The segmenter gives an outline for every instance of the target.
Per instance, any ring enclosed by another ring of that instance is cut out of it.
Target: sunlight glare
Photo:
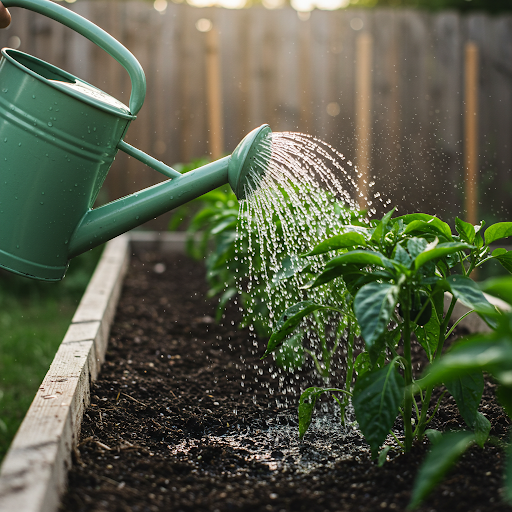
[[[167,9],[167,0],[155,0],[153,5],[155,10],[162,13]]]
[[[187,0],[187,3],[192,6],[197,7],[209,7],[217,4],[215,0]]]
[[[218,6],[230,9],[240,9],[244,8],[246,4],[246,0],[218,0],[217,3]]]

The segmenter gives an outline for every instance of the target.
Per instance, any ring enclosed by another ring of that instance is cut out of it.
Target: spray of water
[[[243,268],[249,268],[248,274],[238,276],[239,293],[245,298],[246,315],[252,318],[251,330],[272,329],[285,309],[306,298],[317,303],[328,304],[338,299],[345,289],[341,279],[330,284],[306,291],[302,288],[311,278],[311,274],[323,267],[326,256],[304,258],[300,257],[322,241],[344,231],[344,226],[351,223],[360,202],[357,183],[359,178],[357,168],[340,153],[328,144],[311,136],[297,133],[270,133],[268,139],[261,144],[261,150],[254,160],[245,192],[246,199],[240,202],[239,223],[237,234],[237,255]],[[298,352],[304,347],[322,363],[322,351],[317,350],[323,336],[332,345],[343,321],[337,313],[325,312],[303,322],[301,339],[293,347]],[[374,213],[371,198],[365,198],[368,209],[366,218]]]

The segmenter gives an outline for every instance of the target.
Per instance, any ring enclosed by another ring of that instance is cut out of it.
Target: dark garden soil
[[[205,299],[206,288],[203,266],[184,258],[147,254],[141,259],[133,258],[111,334],[110,345],[102,371],[92,390],[92,402],[85,415],[79,446],[69,476],[69,490],[63,499],[61,511],[348,511],[405,510],[417,469],[427,450],[427,443],[415,446],[410,455],[389,454],[389,460],[381,469],[370,460],[368,448],[353,426],[343,430],[334,412],[327,412],[314,421],[303,441],[298,441],[296,409],[299,390],[316,382],[301,383],[293,376],[276,376],[271,361],[258,361],[265,345],[261,341],[258,349],[247,331],[237,329],[237,306],[228,312],[222,326],[214,323],[215,301]],[[420,511],[512,511],[500,499],[504,455],[497,447],[471,448]],[[505,438],[509,422],[493,398],[494,384],[487,382],[481,410],[491,422],[494,435]],[[455,429],[463,425],[451,398],[445,397],[434,428]]]

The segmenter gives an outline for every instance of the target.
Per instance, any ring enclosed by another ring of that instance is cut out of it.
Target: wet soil
[[[391,451],[383,468],[370,459],[368,447],[353,426],[345,429],[326,402],[302,442],[298,438],[296,407],[300,390],[316,383],[287,375],[278,375],[270,360],[259,361],[265,344],[236,327],[239,315],[236,306],[228,310],[221,326],[214,322],[216,300],[207,300],[203,265],[181,256],[146,254],[132,260],[112,330],[107,357],[98,380],[93,384],[91,406],[86,410],[80,441],[69,476],[69,489],[62,502],[61,511],[155,512],[160,511],[348,511],[405,510],[418,467],[428,448],[428,441],[417,445],[407,456]],[[474,448],[466,453],[429,500],[419,510],[423,511],[512,511],[501,499],[503,452],[488,445],[484,449]],[[510,423],[494,399],[494,384],[487,381],[481,410],[492,423],[492,434],[504,439]],[[464,427],[452,399],[446,395],[433,427],[442,430]],[[424,362],[419,356],[415,366]]]

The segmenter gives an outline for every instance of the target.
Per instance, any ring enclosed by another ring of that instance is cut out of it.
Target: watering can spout
[[[265,171],[268,159],[271,131],[268,125],[263,125],[249,133],[238,145],[233,154],[167,181],[158,184],[86,212],[71,239],[69,246],[69,258],[72,258],[158,216],[198,197],[222,185],[229,184],[239,200],[245,199],[250,192],[258,188],[260,180]]]

